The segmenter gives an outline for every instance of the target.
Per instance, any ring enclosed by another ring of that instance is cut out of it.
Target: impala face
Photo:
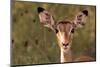
[[[56,33],[59,44],[59,46],[63,49],[69,49],[71,47],[71,43],[70,45],[72,38],[73,31],[73,27],[71,23],[72,22],[66,21],[62,21],[58,23],[57,26],[57,30],[56,28],[57,32]]]

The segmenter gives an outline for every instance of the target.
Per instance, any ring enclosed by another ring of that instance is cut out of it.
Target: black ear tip
[[[38,13],[43,12],[45,9],[41,7],[38,7],[37,9]]]
[[[84,13],[87,17],[88,15],[88,10],[83,10],[82,13]]]

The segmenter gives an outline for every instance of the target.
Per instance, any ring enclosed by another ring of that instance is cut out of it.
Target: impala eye
[[[74,33],[74,27],[71,31],[71,33]]]
[[[56,34],[59,32],[57,31],[59,30],[55,29]]]

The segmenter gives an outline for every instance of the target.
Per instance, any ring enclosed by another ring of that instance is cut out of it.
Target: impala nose
[[[64,44],[63,42],[63,46],[67,47],[69,44],[70,43]]]

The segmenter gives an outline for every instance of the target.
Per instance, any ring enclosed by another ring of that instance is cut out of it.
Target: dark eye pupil
[[[54,32],[58,33],[58,31],[59,30],[55,29],[56,31]]]
[[[71,33],[74,33],[74,29],[73,30],[72,28]]]

